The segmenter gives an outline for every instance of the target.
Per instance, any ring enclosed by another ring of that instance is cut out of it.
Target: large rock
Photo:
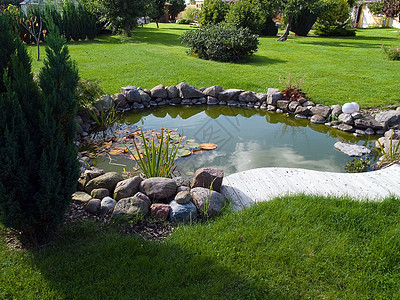
[[[311,109],[307,107],[299,106],[298,106],[295,111],[295,114],[298,115],[308,116],[312,115]]]
[[[347,132],[354,132],[354,130],[353,126],[345,124],[339,124],[336,128],[342,131]]]
[[[100,212],[101,208],[101,200],[99,199],[92,199],[85,205],[84,210],[92,214],[96,214]]]
[[[265,102],[267,99],[268,94],[264,93],[256,93],[255,95],[257,98],[259,102]]]
[[[244,102],[248,103],[249,102],[254,103],[258,101],[258,99],[255,94],[255,93],[250,91],[246,91],[241,93],[240,93],[238,97],[238,100]]]
[[[349,114],[343,113],[339,115],[338,120],[342,123],[348,125],[352,125],[354,124],[354,120],[351,115],[352,114]]]
[[[183,99],[186,99],[199,98],[204,96],[204,94],[200,91],[194,87],[187,84],[183,82],[182,82],[176,86],[179,92],[179,97]]]
[[[313,107],[312,106],[311,111],[313,115],[317,115],[323,117],[325,119],[327,119],[331,113],[332,111],[330,107],[322,105],[317,105]]]
[[[90,170],[86,170],[83,172],[78,180],[78,189],[82,191],[86,190],[85,189],[85,187],[89,181],[95,178],[104,174],[105,174],[105,171],[104,170],[93,167],[91,167]]]
[[[92,196],[84,192],[78,191],[72,194],[72,201],[76,202],[77,203],[85,203],[89,202],[92,198]]]
[[[294,112],[296,111],[297,107],[301,106],[299,105],[301,104],[297,101],[291,101],[288,106],[289,111]]]
[[[191,200],[191,196],[189,190],[185,191],[181,191],[177,193],[174,199],[178,204],[185,204],[190,202]]]
[[[148,214],[149,210],[149,206],[147,202],[138,197],[134,196],[132,197],[124,198],[119,200],[116,205],[113,211],[112,218],[121,217],[131,217],[144,216]]]
[[[118,201],[119,200],[121,199],[130,197],[136,194],[139,190],[140,184],[143,180],[140,176],[136,176],[135,177],[126,179],[119,182],[117,184],[114,191],[114,199]]]
[[[336,117],[337,117],[342,113],[342,109],[341,105],[337,104],[336,105],[332,105],[331,110],[333,111],[330,113]]]
[[[361,157],[365,155],[371,153],[371,150],[364,146],[359,145],[350,143],[340,142],[336,142],[334,145],[335,148],[347,155],[353,157]]]
[[[221,211],[224,204],[224,199],[221,193],[201,187],[191,188],[190,194],[192,198],[193,202],[201,213],[209,217],[213,217],[219,215]]]
[[[400,111],[390,110],[392,111],[387,111],[378,113],[375,117],[375,120],[383,125],[385,128],[393,126],[397,124],[400,124]]]
[[[227,89],[229,90],[225,90],[219,93],[218,97],[219,101],[227,101],[225,102],[232,101],[237,101],[238,99],[239,94],[243,92],[243,90],[237,89]]]
[[[167,219],[170,213],[170,207],[168,204],[164,204],[157,203],[153,204],[152,204],[150,208],[151,214],[154,218],[158,219],[165,220]]]
[[[93,104],[94,107],[100,112],[108,112],[114,104],[114,101],[110,95],[102,95],[99,100],[95,101]]]
[[[153,98],[168,98],[168,94],[166,89],[164,85],[162,84],[160,84],[150,90],[152,99]]]
[[[104,198],[105,197],[110,196],[110,193],[108,189],[102,188],[98,188],[100,189],[93,189],[91,192],[91,196],[96,199],[100,199],[100,200]]]
[[[201,187],[209,189],[210,189],[212,184],[212,190],[219,192],[221,187],[224,174],[223,170],[216,168],[199,168],[195,173],[193,177],[192,185],[191,186],[192,188],[197,187]]]
[[[267,103],[268,105],[272,105],[277,106],[277,101],[283,99],[283,94],[278,90],[280,89],[272,88],[268,88],[267,95]]]
[[[127,106],[127,101],[125,97],[122,93],[115,93],[113,99],[114,97],[114,102],[117,109],[125,109]]]
[[[148,196],[152,202],[164,202],[166,203],[175,196],[177,188],[177,184],[173,179],[160,177],[154,177],[147,179],[143,180],[140,184],[140,191]]]
[[[195,220],[197,216],[197,209],[195,205],[191,202],[190,202],[186,204],[179,204],[175,201],[174,200],[169,203],[170,209],[170,218],[173,223],[186,222],[190,222]]]
[[[174,85],[172,85],[166,88],[168,97],[169,99],[173,99],[179,97],[179,92],[176,86]]]
[[[117,202],[113,199],[110,197],[106,197],[101,200],[101,204],[100,211],[105,214],[113,210],[116,205]]]
[[[108,172],[89,181],[85,187],[86,190],[89,194],[94,189],[104,188],[110,190],[108,191],[113,191],[118,182],[123,180],[122,176],[119,173],[115,172]]]
[[[277,107],[278,108],[284,111],[286,111],[288,108],[288,104],[289,106],[290,101],[286,100],[278,100],[276,105]]]
[[[141,100],[139,103],[144,103],[142,104],[149,103],[151,100],[151,98],[149,94],[141,90],[139,90],[139,92]]]
[[[354,125],[358,128],[363,128],[361,129],[370,128],[377,130],[383,129],[383,126],[373,118],[360,118],[362,119],[357,119],[354,121]]]
[[[317,124],[322,124],[326,123],[326,119],[322,116],[318,115],[314,115],[310,118],[310,122]]]
[[[223,91],[223,88],[219,85],[214,85],[214,86],[207,88],[203,91],[203,94],[209,96],[216,98],[218,97],[219,93]]]

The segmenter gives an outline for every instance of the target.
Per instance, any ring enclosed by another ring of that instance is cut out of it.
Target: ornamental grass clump
[[[386,47],[386,46],[382,44],[381,48],[385,53],[386,54],[388,59],[391,60],[396,61],[400,60],[400,50],[399,46],[393,47],[389,47],[391,46]]]
[[[137,163],[145,178],[156,177],[171,177],[172,168],[177,158],[177,152],[182,140],[182,137],[176,139],[172,138],[169,131],[164,129],[161,130],[161,134],[150,135],[150,137],[146,137],[141,127],[140,130],[140,134],[138,143],[134,138],[133,142],[136,154],[132,152],[128,146],[127,148]]]
[[[241,60],[251,55],[257,51],[259,42],[257,35],[251,33],[251,31],[247,28],[240,28],[223,23],[212,25],[207,25],[199,29],[186,31],[181,37],[182,43],[190,47],[189,53],[198,55],[198,57],[202,59],[219,61],[224,62],[233,62]]]

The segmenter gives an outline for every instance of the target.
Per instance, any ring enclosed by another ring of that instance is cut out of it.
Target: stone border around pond
[[[345,132],[351,133],[356,136],[373,135],[384,135],[386,130],[399,127],[400,121],[400,109],[380,112],[373,116],[365,117],[359,112],[348,114],[342,112],[342,106],[338,104],[331,107],[315,103],[304,98],[294,101],[285,100],[282,92],[275,88],[268,88],[267,93],[259,93],[237,89],[230,89],[224,90],[221,86],[217,85],[207,88],[198,89],[182,82],[177,85],[165,86],[161,84],[149,90],[133,86],[126,86],[121,88],[121,93],[117,93],[112,96],[104,95],[98,100],[93,105],[97,111],[109,111],[113,105],[120,111],[135,110],[169,105],[174,106],[181,105],[185,106],[200,105],[225,105],[231,107],[246,107],[283,113],[293,114],[297,119],[309,119],[311,123],[324,124]],[[78,133],[83,137],[87,136],[93,121],[88,113],[80,112],[77,117],[78,125]]]

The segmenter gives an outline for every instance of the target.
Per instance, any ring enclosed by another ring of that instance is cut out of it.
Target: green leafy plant
[[[369,167],[370,167],[370,160],[367,156],[366,158],[362,158],[354,159],[350,161],[348,161],[345,167],[345,171],[349,173],[356,173],[367,172]]]
[[[93,107],[87,110],[93,119],[103,132],[103,136],[104,138],[106,134],[106,130],[114,125],[120,117],[120,115],[116,110],[115,106],[111,104],[111,107],[109,111],[107,111],[101,110],[98,115],[97,112]]]
[[[398,140],[397,142],[393,140],[394,132],[393,130],[390,137],[389,147],[387,149],[384,145],[383,146],[379,140],[377,140],[379,147],[382,156],[377,164],[377,168],[380,168],[384,166],[389,165],[400,160],[400,150],[399,152],[400,147],[400,143]]]
[[[180,19],[176,22],[179,24],[189,24],[194,22],[194,20],[192,19],[187,19],[181,18],[183,19]]]
[[[127,147],[128,150],[134,158],[143,174],[146,178],[155,177],[171,177],[172,169],[176,159],[178,149],[183,138],[179,138],[171,143],[171,137],[168,130],[161,130],[161,134],[147,138],[143,132],[143,128],[140,128],[140,141],[143,145],[142,151],[140,151],[138,143],[133,139],[133,143],[136,153],[132,153],[131,149]]]
[[[257,35],[252,34],[248,28],[238,28],[234,26],[223,23],[213,25],[208,25],[198,29],[186,31],[181,37],[182,43],[190,47],[189,53],[197,54],[199,58],[224,62],[232,62],[240,60],[249,56],[256,52],[259,44]]]
[[[400,50],[399,46],[393,47],[390,46],[386,47],[383,43],[381,47],[381,48],[385,53],[386,54],[388,59],[393,61],[400,60]]]
[[[81,78],[78,83],[76,90],[76,93],[75,93],[78,104],[78,108],[86,109],[91,106],[92,106],[93,102],[97,100],[99,97],[105,94],[101,87],[99,79],[94,81]]]

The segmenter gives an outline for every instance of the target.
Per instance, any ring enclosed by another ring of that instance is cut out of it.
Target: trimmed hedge
[[[181,37],[182,43],[190,47],[189,53],[197,54],[200,59],[212,60],[224,62],[234,62],[245,58],[257,51],[259,42],[257,35],[252,34],[248,28],[240,28],[223,23],[220,24],[208,25],[198,29],[186,31]]]

